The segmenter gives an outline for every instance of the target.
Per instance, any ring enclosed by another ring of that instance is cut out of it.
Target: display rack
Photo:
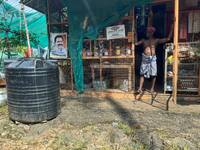
[[[97,39],[98,42],[100,40],[109,42],[109,48],[108,46],[109,55],[107,56],[95,56],[91,54],[94,54],[94,50],[92,45],[92,41],[94,40],[88,39],[83,39],[83,42],[89,41],[89,53],[90,55],[86,57],[82,57],[83,60],[87,59],[88,60],[99,60],[99,63],[97,68],[99,69],[100,83],[100,91],[102,91],[102,70],[106,68],[113,68],[112,65],[116,66],[114,68],[128,69],[126,65],[130,66],[128,70],[128,92],[135,91],[135,68],[134,63],[135,65],[134,46],[134,36],[133,30],[131,32],[127,32],[127,33],[126,37],[115,39],[118,40],[128,40],[128,42],[131,48],[131,55],[124,55],[122,56],[110,55],[114,53],[115,52],[111,52],[111,49],[113,49],[112,44],[110,39],[109,41],[106,37],[98,38]],[[132,61],[127,64],[112,64],[106,65],[102,63],[102,62],[107,59],[132,59]],[[134,27],[134,6],[133,9],[129,12],[129,16],[125,16],[120,19],[119,21],[128,20],[132,20],[132,23],[131,28],[133,29]],[[92,81],[93,89],[95,89],[94,79],[95,73],[94,69],[96,65],[91,63],[90,66],[92,70]],[[132,80],[131,82],[130,79],[131,77],[132,76]],[[132,84],[131,86],[131,83],[132,81]],[[123,67],[120,66],[125,66]],[[132,73],[132,75],[130,74]],[[132,87],[132,90],[131,88]]]
[[[199,46],[199,43],[195,42],[187,42],[185,43],[178,43],[178,72],[177,91],[180,92],[195,92],[200,93],[199,90],[199,86],[200,80],[199,75],[200,77],[199,68],[199,64],[200,66],[199,60],[198,58],[194,58],[188,54],[191,52],[198,50]],[[171,57],[169,56],[173,56],[173,43],[168,43],[164,46],[166,47],[165,52],[165,62],[164,85],[164,93],[172,91],[173,79],[173,74],[174,76],[173,69],[173,60],[175,60]]]
[[[105,81],[102,81],[106,78],[104,76],[106,71],[107,73],[115,76],[119,75],[119,74],[123,76],[121,80],[128,80],[127,86],[128,90],[125,91],[127,92],[131,92],[135,91],[135,67],[134,36],[133,30],[134,26],[134,6],[130,12],[128,12],[128,16],[123,17],[116,22],[121,23],[124,21],[129,20],[130,24],[128,24],[129,31],[127,31],[127,26],[125,26],[126,30],[126,37],[114,39],[115,40],[122,40],[124,44],[120,47],[130,46],[130,55],[118,55],[120,56],[115,55],[115,47],[113,47],[112,43],[112,39],[108,40],[104,32],[103,36],[98,37],[96,41],[89,39],[83,39],[83,49],[84,47],[84,43],[87,43],[88,47],[87,48],[89,55],[85,56],[82,57],[83,61],[84,83],[85,87],[85,91],[98,89],[98,91],[105,91],[103,90],[102,89],[102,83]],[[71,60],[70,56],[69,58],[68,56],[67,60],[61,60],[59,61],[60,71],[62,72],[59,77],[63,79],[61,89],[71,90],[75,90],[74,80],[73,75],[73,70]],[[94,53],[94,42],[98,42],[99,41],[103,41],[108,44],[106,45],[108,49],[108,55],[102,55],[95,56]],[[67,24],[69,22],[51,23],[50,20],[50,15],[48,16],[49,24],[49,34],[51,31],[51,27],[54,26],[59,26],[57,25],[63,26]],[[94,81],[95,83],[95,79],[99,80],[100,83],[99,88],[95,88]],[[108,60],[109,60],[113,63],[107,64],[103,63]],[[119,92],[119,90],[115,90],[118,88],[112,88],[114,93],[115,91]],[[64,80],[64,78],[68,77],[68,79],[70,74],[70,80]],[[89,82],[90,81],[91,83],[85,83],[86,77],[88,81]],[[94,68],[95,64],[98,64],[98,67]],[[63,65],[66,61],[68,65]],[[48,8],[50,3],[47,3]],[[119,63],[118,62],[119,60],[123,62]],[[88,85],[91,84],[92,88]],[[48,14],[49,12],[50,14],[49,9],[48,9]],[[70,87],[68,82],[70,82]],[[111,78],[108,80],[112,80]],[[115,66],[114,68],[112,67]],[[119,79],[114,79],[117,80]],[[114,81],[109,81],[112,82]]]

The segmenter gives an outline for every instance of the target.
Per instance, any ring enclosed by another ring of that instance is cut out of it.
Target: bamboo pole
[[[174,60],[173,65],[173,73],[174,71],[173,80],[173,95],[174,103],[177,104],[177,85],[178,75],[177,77],[178,73],[178,32],[179,16],[179,0],[175,0],[174,3],[175,8],[174,12],[175,10],[174,15],[174,40],[173,38],[174,45],[173,56]]]
[[[26,30],[26,33],[28,45],[29,52],[29,56],[32,57],[32,55],[30,47],[30,43],[28,30],[27,25],[26,19],[25,15],[24,8],[23,4],[21,4],[21,9],[23,13],[24,22]]]
[[[132,47],[131,45],[132,50],[133,64],[132,68],[133,66],[133,78],[132,83],[133,87],[133,91],[135,91],[135,45],[134,32],[133,33],[135,21],[134,16],[135,18],[134,13],[134,6],[132,9]]]

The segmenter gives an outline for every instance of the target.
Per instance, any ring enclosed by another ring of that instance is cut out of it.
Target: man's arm
[[[140,40],[139,42],[135,43],[136,46],[139,45],[143,44],[144,40],[144,39]]]
[[[135,38],[135,44],[136,46],[139,45],[143,44],[144,39],[143,39],[138,42],[137,36],[137,32],[134,32],[134,37],[135,35],[134,40]],[[135,30],[135,29],[134,28],[134,30]]]
[[[166,42],[170,41],[171,37],[172,39],[173,30],[173,26],[172,24],[170,32],[167,38],[158,39],[158,44],[162,43],[166,43]]]

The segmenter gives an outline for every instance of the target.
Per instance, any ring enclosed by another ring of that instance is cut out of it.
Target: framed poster
[[[50,33],[50,58],[59,59],[67,59],[68,55],[67,46],[67,33]]]
[[[107,38],[108,40],[111,39],[115,39],[125,37],[125,26],[123,25],[116,25],[118,26],[114,26],[108,27],[106,29]]]

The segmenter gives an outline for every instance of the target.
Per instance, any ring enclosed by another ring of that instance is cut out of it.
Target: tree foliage
[[[24,48],[26,48],[28,44],[27,45],[27,40],[26,31],[23,27],[21,30],[19,26],[19,30],[12,30],[11,26],[12,24],[12,19],[14,16],[15,15],[8,12],[7,12],[3,14],[0,14],[0,34],[4,33],[6,34],[2,37],[0,37],[0,50],[3,46],[6,50],[7,48],[7,39],[6,32],[8,32],[9,40],[9,46],[11,49],[11,51],[16,50],[22,54],[24,53]],[[46,34],[47,33],[42,33],[39,35],[35,33],[31,32],[29,32],[29,38],[32,45],[36,46],[38,45],[40,41],[39,42],[39,37]],[[0,0],[1,3],[2,0]],[[21,48],[22,50],[22,51],[20,50]],[[15,49],[12,49],[13,48]]]

